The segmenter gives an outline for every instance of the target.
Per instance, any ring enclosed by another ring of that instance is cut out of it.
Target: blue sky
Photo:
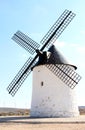
[[[71,10],[76,13],[76,17],[74,19],[62,34],[56,42],[55,44],[56,46],[63,54],[68,60],[71,63],[77,66],[78,67],[77,71],[82,77],[82,79],[75,89],[76,89],[78,98],[78,105],[85,105],[85,71],[85,59],[84,61],[85,53],[85,14],[84,16],[85,8],[85,1],[83,0],[73,0],[69,1],[65,0],[64,1],[60,0],[51,0],[53,1],[45,0],[40,0],[42,1],[36,0],[30,0],[32,1],[24,0],[4,0],[0,0],[0,107],[20,107],[24,108],[25,107],[30,107],[31,100],[32,86],[32,75],[30,75],[20,89],[15,96],[16,97],[11,97],[8,93],[6,89],[9,84],[14,77],[29,57],[29,53],[27,52],[22,48],[17,45],[11,38],[16,31],[19,30],[26,34],[34,40],[39,43],[39,42],[47,32],[57,19],[62,13],[65,9]]]

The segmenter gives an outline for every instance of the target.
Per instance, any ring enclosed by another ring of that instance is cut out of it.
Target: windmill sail
[[[36,49],[37,49],[41,46],[39,44],[26,35],[20,31],[17,31],[12,38],[14,41],[27,50],[30,54],[34,54]]]
[[[68,86],[73,89],[78,83],[80,81],[81,77],[79,74],[78,74],[73,70],[72,69],[70,65],[60,64],[54,64],[56,65],[50,64],[51,65],[47,64],[46,63],[46,67],[50,70],[60,79]]]
[[[31,65],[31,63],[33,59],[34,58],[29,57],[29,58],[23,66],[18,73],[14,78],[7,88],[8,92],[13,96],[15,95],[18,90],[21,86],[22,84],[28,76],[29,75],[31,71],[31,67],[36,64],[36,60],[31,66],[30,63]],[[29,64],[30,66],[29,68]]]
[[[50,43],[45,46],[50,47],[48,46],[52,45],[52,42],[53,44],[56,40],[61,34],[72,20],[75,16],[75,15],[72,11],[66,10],[65,10],[59,18],[51,28],[48,32],[43,38],[40,43],[43,44],[48,43]]]

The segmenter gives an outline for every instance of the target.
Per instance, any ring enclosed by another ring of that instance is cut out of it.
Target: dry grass
[[[83,109],[80,109],[80,112],[81,116],[77,118],[52,118],[54,119],[50,118],[29,118],[28,116],[30,112],[31,111],[26,109],[26,110],[17,109],[15,112],[8,112],[0,113],[1,116],[0,121],[0,130],[17,130],[15,129],[22,130],[85,130],[85,109],[81,108]]]
[[[21,116],[30,115],[30,110],[28,109],[17,109],[13,108],[13,110],[12,110],[8,108],[7,109],[7,110],[2,111],[4,112],[0,112],[0,116]],[[80,116],[81,115],[85,115],[85,108],[79,107]]]
[[[13,108],[11,109],[11,108],[6,108],[6,109],[3,108],[2,111],[0,112],[0,116],[21,116],[22,115],[22,116],[29,115],[30,114],[30,110],[29,109],[18,109],[17,108],[15,109],[15,108]],[[4,109],[4,110],[3,109]]]
[[[85,115],[85,109],[81,108],[83,109],[78,110],[80,111],[80,115]]]

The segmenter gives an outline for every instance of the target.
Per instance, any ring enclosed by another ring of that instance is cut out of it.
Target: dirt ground
[[[85,130],[85,116],[81,116],[74,118],[31,118],[26,116],[24,117],[1,117],[0,120],[0,130]]]

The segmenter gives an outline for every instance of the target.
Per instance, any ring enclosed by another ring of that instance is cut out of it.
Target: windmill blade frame
[[[13,35],[12,39],[26,50],[31,54],[33,55],[36,51],[36,49],[37,49],[41,46],[39,44],[26,35],[20,31],[18,31]]]
[[[61,34],[69,24],[75,16],[76,14],[71,11],[67,10],[65,10],[55,23],[50,29],[40,42],[41,44],[50,43],[46,45],[47,48],[52,45]]]
[[[14,96],[23,83],[30,73],[31,71],[31,67],[32,67],[36,64],[36,60],[28,69],[28,67],[32,61],[33,59],[34,58],[30,57],[29,58],[25,63],[18,73],[14,78],[7,88],[7,89],[10,95],[11,94],[13,96]]]
[[[54,64],[56,65],[51,64],[47,64],[45,65],[52,73],[53,71],[53,75],[54,74],[60,79],[68,86],[72,89],[76,86],[81,79],[81,76],[74,71],[70,65],[66,64]]]

